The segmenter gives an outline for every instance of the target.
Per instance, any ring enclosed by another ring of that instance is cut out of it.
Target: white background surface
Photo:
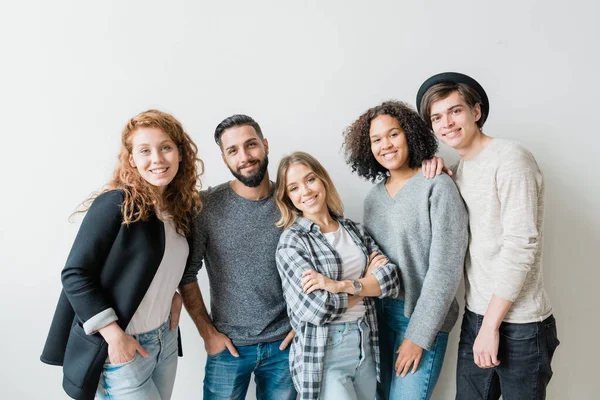
[[[195,140],[207,167],[205,187],[231,179],[212,137],[216,124],[233,113],[248,113],[260,123],[271,146],[271,177],[281,156],[296,149],[311,152],[328,168],[344,200],[349,218],[362,220],[362,203],[370,185],[349,172],[340,152],[342,130],[369,107],[392,97],[413,103],[419,84],[434,73],[450,70],[464,72],[476,78],[486,89],[492,105],[485,133],[519,141],[532,151],[546,175],[545,280],[558,322],[560,345],[553,363],[555,374],[548,391],[549,399],[590,399],[598,397],[598,252],[600,226],[598,168],[598,71],[599,7],[596,1],[363,1],[228,1],[218,2],[170,1],[0,1],[0,114],[2,118],[2,190],[0,213],[0,301],[4,323],[0,339],[2,399],[62,399],[61,370],[38,361],[60,289],[59,275],[79,225],[66,220],[77,204],[108,181],[116,160],[120,132],[128,118],[151,107],[174,113]],[[201,399],[205,355],[203,344],[189,318],[183,318],[182,332],[186,357],[181,359],[173,399]],[[458,326],[452,332],[444,368],[434,398],[453,399]],[[456,157],[443,146],[440,153],[450,162]],[[201,287],[207,295],[207,277],[201,272]]]

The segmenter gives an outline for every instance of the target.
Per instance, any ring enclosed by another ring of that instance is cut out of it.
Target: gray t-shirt
[[[235,345],[251,345],[279,340],[285,337],[291,328],[286,311],[286,305],[282,291],[282,286],[275,259],[276,249],[282,230],[274,226],[280,214],[276,206],[272,191],[269,196],[260,200],[248,200],[235,193],[228,182],[201,192],[203,208],[199,216],[193,221],[192,245],[190,249],[190,265],[182,280],[181,285],[196,281],[198,272],[205,261],[210,285],[210,300],[211,318],[216,328],[231,339]]]
[[[403,290],[399,297],[405,301],[404,315],[410,319],[406,334],[407,338],[425,349],[429,349],[439,331],[449,332],[458,318],[458,305],[455,296],[462,274],[468,239],[468,218],[463,201],[455,185],[449,176],[443,175],[428,180],[419,172],[409,180],[401,190],[392,199],[387,192],[383,181],[375,185],[365,199],[364,208],[364,223],[366,228],[387,257],[400,269]]]

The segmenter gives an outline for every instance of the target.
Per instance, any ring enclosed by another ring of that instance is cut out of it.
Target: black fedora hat
[[[444,83],[460,83],[468,85],[478,93],[482,101],[481,107],[482,115],[482,123],[484,123],[489,114],[489,101],[486,93],[481,85],[475,80],[467,75],[455,72],[444,72],[435,75],[426,80],[419,89],[417,94],[416,101],[417,110],[420,112],[422,98],[429,88],[437,84]]]

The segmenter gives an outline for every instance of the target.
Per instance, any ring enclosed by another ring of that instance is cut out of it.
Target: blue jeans
[[[515,323],[502,323],[499,330],[500,338],[498,353],[498,359],[500,363],[497,367],[486,369],[479,368],[474,362],[473,345],[482,324],[483,316],[465,309],[461,330],[457,367],[457,389],[456,400],[497,400],[501,394],[504,400],[529,400],[546,399],[546,388],[552,376],[551,362],[554,352],[559,344],[555,318],[551,316],[541,322],[519,324]]]
[[[344,400],[373,400],[376,392],[376,367],[373,353],[370,342],[370,330],[366,320],[362,319],[358,321],[335,323],[330,324],[326,347],[323,369],[323,380],[321,386],[319,399],[327,400],[331,399]]]
[[[95,398],[97,400],[121,399],[134,400],[169,400],[173,390],[178,359],[178,335],[177,330],[173,331],[169,330],[170,319],[158,328],[149,332],[133,336],[150,355],[145,359],[136,352],[132,360],[122,364],[110,364],[108,359],[104,365]]]
[[[274,342],[247,346],[237,346],[238,358],[232,356],[228,349],[214,355],[208,355],[205,371],[204,386],[204,400],[244,400],[246,395],[252,372],[255,376],[256,390],[256,400],[296,400],[296,392],[290,375],[289,362],[289,346],[285,351],[278,350],[282,340]]]
[[[442,367],[448,340],[448,332],[439,332],[430,350],[423,350],[417,371],[413,374],[409,372],[404,378],[396,376],[395,367],[397,356],[396,352],[404,340],[406,331],[410,321],[404,314],[404,301],[388,298],[376,300],[379,329],[381,356],[381,382],[378,386],[377,393],[377,398],[381,400],[393,399],[397,400],[430,399],[440,374]]]

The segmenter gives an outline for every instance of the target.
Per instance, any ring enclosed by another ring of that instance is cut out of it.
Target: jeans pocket
[[[207,353],[207,357],[210,358],[216,358],[220,356],[225,354],[226,351],[229,351],[228,348],[223,349],[223,350],[211,355]]]
[[[130,364],[133,363],[138,356],[137,350],[136,352],[131,360],[121,363],[115,363],[117,364],[110,363],[110,359],[107,357],[105,364],[105,367],[110,368],[120,368]]]
[[[326,348],[329,349],[333,348],[337,346],[342,342],[345,335],[345,331],[346,331],[345,325],[342,325],[344,326],[338,328],[334,328],[330,327],[329,330],[326,343]]]
[[[521,360],[529,359],[533,357],[536,358],[538,354],[538,338],[539,328],[538,323],[527,323],[523,324],[509,323],[502,323],[499,331],[500,335],[499,356],[504,353],[509,357]]]
[[[499,330],[500,335],[508,339],[515,341],[526,341],[536,337],[538,333],[538,328],[537,323],[526,323],[522,324],[512,323],[502,323]]]
[[[550,362],[551,361],[554,353],[560,342],[558,338],[557,333],[556,320],[552,317],[551,317],[544,321],[544,325],[549,354],[548,354]]]

